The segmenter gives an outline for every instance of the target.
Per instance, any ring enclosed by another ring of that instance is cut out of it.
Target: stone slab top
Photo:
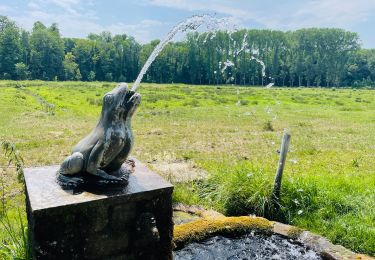
[[[90,192],[84,191],[78,194],[73,194],[72,191],[65,191],[56,183],[55,179],[56,173],[59,167],[58,165],[29,168],[24,169],[25,184],[30,205],[32,211],[40,211],[51,208],[61,207],[78,204],[91,202],[110,198],[115,199],[121,197],[121,199],[126,197],[131,198],[163,193],[171,193],[173,189],[172,185],[157,174],[149,169],[139,161],[133,158],[132,158],[135,162],[135,170],[129,177],[129,184],[121,190],[95,192]]]

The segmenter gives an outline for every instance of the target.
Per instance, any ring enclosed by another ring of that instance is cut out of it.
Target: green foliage
[[[14,166],[16,170],[18,180],[21,182],[23,181],[23,166],[24,162],[22,157],[19,152],[16,148],[15,144],[12,143],[8,141],[2,141],[0,142],[3,152],[4,156],[8,164],[7,166]]]
[[[17,175],[18,182],[23,184],[23,166],[24,162],[18,151],[13,143],[8,141],[0,141],[2,153],[0,159],[5,159],[7,163],[0,171],[2,188],[1,186],[2,198],[1,196],[2,207],[0,213],[0,255],[2,259],[23,259],[27,260],[32,259],[31,253],[31,249],[28,238],[27,228],[24,224],[20,211],[18,211],[18,216],[14,216],[14,213],[12,209],[8,210],[7,207],[9,197],[6,193],[13,192],[9,187],[11,183],[11,176],[4,175],[9,168],[14,168]],[[4,160],[0,160],[1,164]],[[11,218],[8,216],[11,215]]]
[[[283,180],[280,205],[275,209],[271,199],[274,176],[272,172],[256,168],[248,162],[228,163],[224,162],[216,164],[205,164],[211,168],[209,178],[202,181],[182,184],[178,184],[174,196],[175,202],[182,202],[193,205],[199,204],[214,208],[230,216],[239,216],[252,214],[270,219],[292,224],[326,235],[332,242],[342,244],[354,250],[374,255],[373,246],[375,242],[372,222],[374,215],[368,211],[375,203],[371,202],[372,194],[361,203],[357,200],[361,195],[353,195],[357,192],[349,192],[351,186],[346,178],[334,181],[338,176],[333,176],[325,181],[321,180],[322,177],[312,176],[295,177],[285,176]],[[359,217],[369,213],[370,215]],[[330,183],[327,188],[327,182]]]
[[[267,120],[264,124],[263,126],[263,130],[268,131],[274,131],[274,126],[273,128],[272,122],[271,120]]]
[[[38,22],[34,24],[32,32],[30,36],[30,67],[31,73],[33,78],[37,79],[52,80],[56,77],[61,78],[63,71],[64,47],[63,42],[57,29],[56,25],[52,25],[47,29],[42,23]]]
[[[25,226],[22,218],[20,212],[18,212],[18,218],[15,220],[11,220],[7,214],[3,215],[0,220],[0,224],[1,224],[5,231],[5,236],[0,242],[0,256],[5,260],[32,260],[31,247],[28,236],[27,227]]]
[[[15,73],[17,77],[17,79],[24,80],[29,79],[30,75],[30,72],[28,66],[22,62],[20,62],[15,64]]]
[[[141,87],[142,103],[132,122],[136,141],[132,154],[172,180],[182,167],[165,171],[161,165],[188,166],[186,172],[202,171],[207,178],[178,182],[175,186],[174,200],[211,207],[229,214],[269,214],[269,218],[282,220],[325,236],[335,243],[342,244],[356,251],[375,255],[374,213],[375,203],[374,193],[375,183],[373,162],[375,97],[372,90],[345,89],[299,88],[274,88],[268,89],[252,87],[208,86],[197,86],[176,84],[164,85],[142,83]],[[100,110],[99,102],[104,93],[112,89],[115,84],[102,82],[81,82],[1,81],[0,131],[2,138],[16,143],[28,165],[48,165],[61,163],[71,149],[96,123]],[[281,206],[278,212],[270,211],[270,194],[273,184],[283,128],[290,128],[292,135],[291,143],[285,167],[281,195]],[[55,107],[55,116],[50,116],[44,112],[38,99],[24,90],[38,95]],[[271,119],[275,131],[267,131],[263,129],[264,122]],[[24,196],[18,195],[11,198],[20,205],[24,205]],[[237,106],[238,98],[249,101],[246,106]],[[197,100],[200,106],[195,106],[192,100]]]
[[[337,87],[341,86],[368,87],[375,87],[375,50],[360,49],[359,36],[355,33],[339,29],[310,28],[286,32],[270,30],[240,30],[230,35],[225,32],[219,32],[212,38],[209,34],[190,33],[185,41],[169,43],[151,66],[145,77],[143,82],[203,84],[216,85],[222,84],[251,85],[265,85],[271,82],[278,86],[312,86]],[[3,16],[0,19],[0,79],[27,79],[91,81],[95,80],[113,82],[134,81],[143,65],[159,41],[157,40],[141,45],[132,37],[124,34],[112,36],[108,31],[97,34],[92,34],[86,39],[61,38],[57,25],[46,26],[40,22],[35,23],[30,33],[18,28],[14,22]],[[262,66],[253,57],[260,59],[265,63],[267,77],[262,77]],[[247,44],[252,49],[240,52],[245,33]],[[224,69],[223,61],[231,60],[235,66]],[[247,101],[241,100],[240,104],[244,105]]]
[[[105,74],[105,81],[109,81],[109,82],[113,81],[113,77],[112,73],[109,72]]]
[[[73,54],[70,52],[69,52],[65,55],[63,63],[64,72],[64,76],[65,80],[81,80],[82,77],[77,63],[75,62],[75,58]]]
[[[95,79],[95,72],[94,71],[90,71],[87,77],[87,80],[90,81],[94,81]]]
[[[20,56],[21,51],[20,32],[18,28],[13,21],[11,21],[6,17],[0,15],[0,78],[9,79],[13,79],[16,77],[15,68],[15,64],[19,62],[21,57]]]

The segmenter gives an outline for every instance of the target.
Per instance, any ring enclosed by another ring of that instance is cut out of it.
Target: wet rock
[[[174,211],[173,216],[173,220],[175,225],[177,225],[190,222],[196,220],[200,218],[201,217],[194,214],[191,214],[186,212],[180,211]]]

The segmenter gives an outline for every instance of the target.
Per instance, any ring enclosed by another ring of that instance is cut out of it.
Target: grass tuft
[[[0,223],[5,231],[5,236],[1,239],[0,244],[0,256],[5,260],[15,260],[13,259],[22,260],[32,260],[31,247],[29,241],[27,227],[25,226],[21,216],[21,214],[18,210],[18,217],[15,221],[10,219],[8,214],[3,215],[1,219],[0,218]]]

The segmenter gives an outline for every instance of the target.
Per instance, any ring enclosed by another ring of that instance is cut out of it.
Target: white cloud
[[[220,3],[224,1],[215,1],[211,0],[207,1],[182,0],[181,0],[150,0],[150,4],[158,6],[162,6],[186,10],[191,11],[211,11],[233,16],[239,16],[248,15],[248,11],[245,11],[239,8],[235,8],[225,3]],[[233,6],[233,1],[232,4]]]
[[[286,1],[266,0],[239,0],[235,1],[225,0],[134,0],[129,2],[129,7],[135,3],[146,9],[160,13],[167,12],[171,9],[186,11],[186,17],[194,13],[216,13],[220,16],[229,17],[231,24],[237,23],[239,28],[245,25],[274,29],[289,30],[305,27],[340,27],[351,30],[375,17],[375,0],[290,0]],[[134,36],[138,40],[144,43],[152,39],[163,37],[164,33],[173,26],[176,21],[169,18],[164,22],[149,19],[142,13],[138,14],[141,21],[136,21],[126,24],[125,20],[116,20],[109,24],[102,20],[103,18],[94,0],[29,0],[27,5],[20,9],[10,4],[0,5],[0,12],[6,14],[24,28],[30,30],[34,22],[39,20],[45,24],[58,23],[62,35],[68,37],[85,37],[91,32],[98,33],[104,30],[110,31],[114,34],[123,33]],[[117,11],[115,1],[112,1],[113,9]]]
[[[101,24],[96,13],[92,8],[93,7],[92,2],[80,0],[31,0],[21,14],[16,12],[8,16],[14,20],[24,29],[31,30],[35,21],[40,21],[48,26],[53,23],[58,23],[62,36],[67,37],[73,37],[80,38],[85,37],[90,33],[99,33],[103,31],[109,31],[113,34],[127,34],[133,36],[139,41],[143,43],[147,42],[158,37],[157,33],[164,23],[157,20],[145,19],[139,22],[132,24],[125,24],[122,22],[118,22],[106,25]]]
[[[72,14],[76,15],[80,14],[75,10],[75,6],[77,6],[80,2],[80,0],[51,0],[47,1],[50,2],[60,7],[66,11]]]
[[[147,42],[152,39],[159,36],[154,34],[163,24],[161,21],[146,19],[134,24],[125,24],[121,22],[105,25],[100,24],[96,15],[92,10],[86,10],[86,13],[78,13],[71,5],[77,4],[79,0],[66,0],[64,4],[62,5],[64,9],[72,10],[68,12],[50,11],[46,10],[45,5],[47,1],[37,0],[39,1],[31,1],[28,6],[29,8],[26,15],[20,15],[12,16],[11,18],[17,21],[20,26],[29,30],[32,29],[34,22],[40,21],[46,25],[49,25],[56,22],[59,26],[62,36],[67,37],[73,37],[80,38],[85,37],[90,33],[99,33],[103,31],[109,31],[113,34],[127,34],[133,36],[139,41],[143,43]],[[55,4],[55,1],[48,1],[48,4]]]
[[[263,25],[268,28],[277,29],[293,29],[305,27],[338,27],[349,28],[356,24],[366,21],[369,17],[374,15],[375,9],[375,0],[307,0],[303,1],[295,0],[295,3],[285,3],[282,1],[275,1],[272,5],[263,0],[251,1],[241,1],[211,0],[207,1],[195,0],[149,0],[149,4],[190,11],[205,11],[214,12],[234,17],[239,21],[254,21]]]
[[[227,29],[236,28],[240,28],[244,27],[243,22],[247,20],[251,20],[258,21],[258,14],[250,9],[249,7],[245,8],[241,8],[242,6],[234,4],[234,1],[216,0],[201,1],[199,0],[149,0],[148,4],[156,6],[172,8],[194,12],[202,12],[218,14],[223,15],[227,18]]]
[[[277,16],[271,16],[270,19],[263,19],[264,24],[269,27],[278,27],[282,29],[293,29],[305,27],[332,27],[351,28],[355,25],[365,21],[371,16],[372,16],[375,10],[375,1],[371,0],[358,0],[354,1],[350,0],[313,0],[305,4],[294,10],[294,14],[287,16],[275,15]]]
[[[157,38],[161,36],[153,33],[156,32],[165,24],[163,22],[156,20],[152,20],[146,19],[134,24],[130,24],[118,23],[103,27],[102,26],[100,31],[104,31],[103,30],[109,31],[115,34],[121,34],[125,33],[128,35],[132,36],[136,39],[142,43],[145,43],[156,38]]]
[[[86,3],[85,1],[79,0],[30,0],[28,4],[28,6],[31,11],[36,10],[43,10],[47,12],[47,11],[54,10],[53,13],[61,13],[68,14],[79,17],[80,16],[85,16],[88,18],[92,18],[92,12],[84,7]]]

